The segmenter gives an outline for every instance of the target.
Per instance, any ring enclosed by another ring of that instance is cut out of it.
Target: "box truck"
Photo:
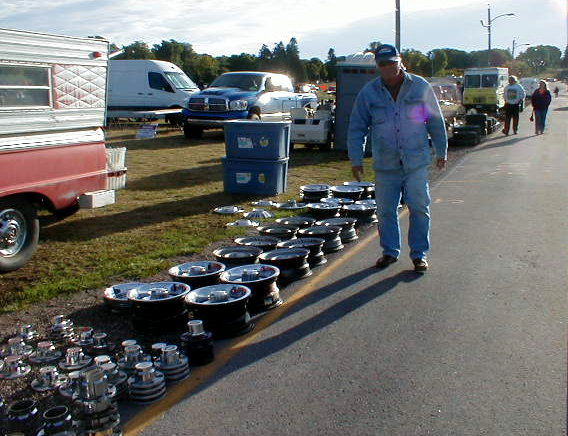
[[[501,111],[505,104],[504,95],[504,89],[508,82],[508,69],[501,67],[481,67],[479,68],[468,68],[464,70],[464,83],[463,104],[466,110],[474,109],[480,112],[491,114],[497,114]]]
[[[104,133],[102,127],[105,121],[108,55],[109,45],[107,40],[69,37],[6,29],[0,29],[0,272],[7,272],[23,266],[32,256],[38,243],[39,233],[38,209],[44,209],[60,216],[66,216],[78,210],[80,206],[89,207],[103,206],[114,202],[114,190],[107,189],[108,173]]]
[[[125,117],[130,118],[158,118],[162,115],[169,115],[178,112],[187,98],[200,89],[179,67],[172,63],[158,60],[119,60],[111,59],[109,63],[108,108],[108,118],[115,118]],[[167,109],[177,109],[169,111]]]

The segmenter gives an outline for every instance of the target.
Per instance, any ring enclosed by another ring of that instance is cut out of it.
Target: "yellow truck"
[[[498,67],[465,68],[464,76],[463,104],[466,110],[474,109],[478,112],[492,114],[496,114],[503,108],[505,103],[504,96],[504,89],[508,82],[508,68]]]

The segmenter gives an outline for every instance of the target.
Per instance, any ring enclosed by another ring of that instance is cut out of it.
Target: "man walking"
[[[398,215],[398,209],[402,191],[409,211],[409,228],[408,241],[410,248],[410,256],[416,272],[425,273],[428,267],[426,256],[429,249],[430,203],[428,180],[428,168],[432,158],[429,143],[430,136],[436,157],[436,164],[439,169],[445,169],[447,154],[447,138],[444,120],[434,92],[426,80],[419,76],[404,71],[399,52],[394,46],[386,44],[378,47],[375,52],[375,59],[380,75],[365,85],[358,94],[352,111],[348,133],[348,151],[354,177],[360,181],[363,176],[362,163],[366,139],[372,140],[373,166],[376,178],[375,190],[379,220],[378,226],[382,255],[376,262],[376,268],[384,268],[398,260],[401,242]]]
[[[516,76],[512,75],[509,78],[509,84],[504,88],[505,108],[505,123],[503,133],[508,136],[510,128],[511,120],[513,121],[513,133],[517,134],[518,130],[519,114],[523,104],[526,94],[524,89],[517,81]]]

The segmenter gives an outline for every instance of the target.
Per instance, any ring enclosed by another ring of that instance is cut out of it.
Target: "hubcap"
[[[5,209],[0,212],[0,255],[6,257],[14,256],[20,252],[24,245],[27,232],[27,227],[24,215],[19,211],[15,209]]]

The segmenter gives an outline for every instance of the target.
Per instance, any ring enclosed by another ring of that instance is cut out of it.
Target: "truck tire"
[[[36,214],[36,210],[34,206],[26,200],[19,198],[9,199],[0,200],[0,273],[3,273],[15,270],[21,267],[31,258],[35,251],[39,240],[39,221]]]
[[[185,138],[190,139],[197,139],[202,137],[203,132],[203,128],[199,126],[191,125],[187,123],[184,123],[183,128]]]
[[[253,112],[248,114],[247,119],[256,121],[260,121],[261,118],[259,114],[257,113]]]

